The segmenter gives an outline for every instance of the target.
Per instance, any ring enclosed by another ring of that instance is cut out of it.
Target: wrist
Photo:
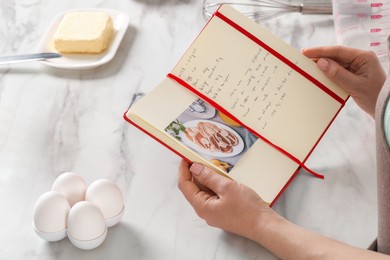
[[[249,228],[247,237],[252,240],[260,244],[264,245],[267,239],[269,239],[270,235],[275,229],[280,227],[286,220],[269,207],[263,207],[265,208],[260,208],[256,218],[254,221],[253,225]]]

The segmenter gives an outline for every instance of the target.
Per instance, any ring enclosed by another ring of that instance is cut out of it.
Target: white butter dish
[[[113,21],[114,32],[110,43],[107,49],[101,53],[97,54],[63,54],[62,58],[39,61],[41,63],[52,67],[71,70],[80,70],[96,68],[112,60],[115,55],[122,40],[127,30],[129,22],[129,16],[125,13],[117,10],[96,8],[87,8],[83,9],[71,9],[57,15],[38,45],[37,52],[57,52],[54,46],[54,36],[59,24],[66,13],[75,12],[105,12],[109,14]]]

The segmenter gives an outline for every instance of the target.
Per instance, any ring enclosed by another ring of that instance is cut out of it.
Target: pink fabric
[[[377,189],[378,195],[378,228],[377,247],[377,251],[386,254],[390,254],[390,152],[389,145],[386,140],[384,132],[383,119],[386,107],[390,94],[390,79],[388,79],[384,85],[379,95],[376,106],[376,111],[375,115],[376,127],[377,163],[377,179],[378,185]]]

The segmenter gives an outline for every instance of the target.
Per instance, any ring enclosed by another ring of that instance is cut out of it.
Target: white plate
[[[219,127],[219,128],[224,129],[230,132],[236,136],[238,140],[238,144],[235,146],[233,146],[233,151],[230,153],[217,152],[211,151],[204,149],[188,139],[185,133],[180,131],[179,137],[180,136],[183,143],[194,150],[202,154],[203,154],[215,157],[232,157],[238,154],[243,150],[245,145],[242,138],[241,138],[239,134],[229,127],[221,123],[209,120],[191,120],[193,121],[188,121],[182,124],[186,127],[195,127],[200,122],[205,122],[214,124]]]
[[[91,69],[102,65],[110,61],[114,56],[125,33],[128,27],[129,21],[129,17],[126,13],[119,11],[110,9],[90,8],[88,9],[74,9],[68,10],[60,14],[56,17],[43,37],[37,49],[38,52],[57,52],[54,47],[53,36],[60,22],[65,14],[71,12],[84,12],[82,11],[91,12],[105,12],[109,14],[113,20],[114,32],[113,39],[111,39],[111,43],[105,51],[99,54],[63,54],[63,57],[55,59],[48,59],[40,62],[46,65],[57,68],[73,70]]]
[[[197,118],[202,119],[209,119],[214,117],[216,113],[216,109],[206,102],[200,99],[199,100],[202,101],[203,101],[203,105],[205,109],[205,111],[203,112],[198,112],[191,109],[191,106],[185,111],[186,115]],[[198,100],[197,100],[193,102],[192,105],[196,105],[196,103]]]

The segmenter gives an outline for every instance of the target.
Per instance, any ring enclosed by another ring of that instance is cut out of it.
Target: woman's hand
[[[376,101],[379,93],[386,79],[386,75],[375,53],[368,51],[340,46],[330,46],[328,47],[319,47],[306,49],[302,50],[302,53],[313,60],[317,60],[318,67],[332,80],[346,91],[364,111],[374,117]]]
[[[210,169],[199,164],[194,164],[190,167],[187,162],[182,161],[179,170],[179,187],[185,197],[193,207],[198,215],[210,225],[245,237],[255,241],[263,246],[282,259],[352,259],[356,260],[363,259],[389,259],[388,256],[380,255],[371,251],[355,248],[349,245],[315,234],[300,227],[288,221],[277,214],[251,189],[217,173],[214,172]],[[299,205],[291,205],[296,206],[299,210]]]
[[[249,238],[254,239],[257,234],[253,234],[257,227],[262,223],[270,216],[278,217],[278,215],[259,197],[257,193],[247,187],[219,174],[200,164],[194,163],[189,169],[189,164],[183,160],[180,165],[179,170],[179,188],[199,216],[203,219],[210,225]]]

